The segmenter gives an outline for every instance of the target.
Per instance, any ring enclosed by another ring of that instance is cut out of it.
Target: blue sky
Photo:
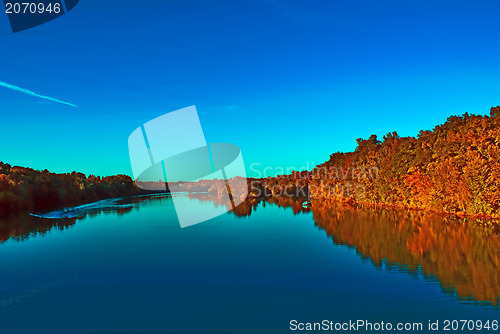
[[[489,108],[500,104],[499,78],[500,68],[500,1],[299,1],[295,0],[211,1],[111,1],[81,0],[78,6],[62,17],[34,29],[12,34],[6,14],[0,15],[0,81],[79,106],[74,107],[0,87],[0,160],[13,164],[58,172],[82,171],[87,174],[107,175],[120,173],[131,174],[127,144],[128,135],[140,125],[167,112],[196,104],[208,142],[228,142],[240,146],[247,167],[262,171],[264,167],[303,167],[324,162],[332,152],[354,150],[356,138],[396,131],[404,137],[443,123],[449,115],[462,113],[489,114]]]

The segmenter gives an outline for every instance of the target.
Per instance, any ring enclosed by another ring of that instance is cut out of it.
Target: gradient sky
[[[250,175],[255,176],[266,167],[311,167],[328,159],[332,152],[354,150],[356,138],[396,131],[402,136],[415,135],[422,129],[431,129],[452,114],[489,114],[489,108],[500,104],[500,1],[376,1],[360,0],[338,1],[257,0],[249,1],[112,1],[82,0],[71,12],[47,24],[16,34],[11,33],[6,14],[0,14],[0,81],[79,106],[73,107],[0,86],[0,160],[12,164],[60,172],[80,171],[90,175],[131,174],[127,143],[128,135],[140,125],[167,112],[196,104],[207,142],[228,142],[240,146]]]

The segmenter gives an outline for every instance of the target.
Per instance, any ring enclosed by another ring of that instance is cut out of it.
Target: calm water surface
[[[234,212],[184,230],[179,227],[171,199],[167,195],[104,202],[61,214],[66,217],[84,216],[80,218],[52,219],[25,217],[0,223],[0,326],[2,333],[291,333],[289,321],[316,322],[326,319],[338,322],[361,319],[376,322],[423,322],[425,327],[429,320],[446,319],[499,320],[500,274],[500,239],[498,227],[478,225],[456,219],[431,216],[413,212],[371,211],[315,202],[311,211],[304,212],[298,203],[287,201],[245,203]],[[185,201],[200,201],[185,196]]]

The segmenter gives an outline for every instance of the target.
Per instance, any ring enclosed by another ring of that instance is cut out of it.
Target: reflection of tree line
[[[105,214],[111,213],[120,216],[132,212],[134,209],[139,210],[139,203],[152,202],[160,202],[168,200],[166,196],[157,196],[153,195],[149,196],[129,197],[110,202],[113,203],[107,207],[91,207],[88,209],[82,209],[72,213],[76,215],[71,218],[52,219],[44,218],[40,218],[25,214],[18,215],[0,220],[0,243],[10,240],[14,240],[23,241],[32,236],[42,236],[53,230],[65,230],[75,225],[77,221],[87,217],[92,218],[104,213]],[[64,217],[64,211],[61,211],[61,217]]]
[[[354,247],[359,254],[370,259],[376,266],[381,266],[384,261],[388,266],[415,272],[420,268],[425,275],[434,275],[440,282],[444,290],[456,293],[460,299],[470,299],[489,302],[498,306],[500,295],[500,238],[498,225],[470,223],[458,218],[439,216],[412,211],[378,210],[367,210],[349,207],[342,204],[334,204],[323,201],[315,201],[312,210],[315,223],[333,239],[334,243]]]
[[[263,207],[270,204],[283,208],[290,208],[293,210],[293,214],[296,215],[302,212],[310,210],[302,208],[302,200],[298,200],[294,198],[286,197],[265,197],[260,198],[251,198],[245,201],[232,212],[237,216],[250,216],[253,211],[257,210],[258,206],[261,202]]]
[[[465,220],[449,216],[441,216],[415,211],[398,211],[389,209],[367,210],[359,207],[313,199],[312,212],[316,225],[325,231],[335,244],[345,245],[355,248],[360,255],[369,259],[378,267],[386,263],[388,267],[416,273],[421,269],[424,274],[437,278],[445,291],[456,293],[459,298],[490,302],[494,305],[498,305],[500,296],[500,281],[498,277],[500,270],[500,226],[483,221],[469,222]],[[10,239],[24,240],[33,235],[44,234],[54,229],[59,230],[66,229],[74,225],[78,218],[62,220],[50,219],[41,219],[29,216],[21,216],[12,221],[4,220],[0,222],[0,243]],[[250,196],[231,213],[239,217],[250,216],[259,206],[274,205],[292,209],[295,215],[303,211],[302,200],[288,197],[262,196],[258,198]],[[104,212],[113,212],[119,214],[125,214],[139,208],[139,203],[147,201],[165,201],[168,197],[154,196],[128,198],[118,201],[116,206],[85,212],[86,216],[94,216]],[[226,205],[216,193],[190,193],[188,197],[202,201],[210,201],[217,205]],[[120,204],[133,204],[122,208]]]
[[[10,219],[0,220],[0,244],[10,239],[21,241],[28,239],[30,236],[43,235],[53,230],[64,230],[69,228],[75,224],[77,220],[77,218],[61,220],[36,218],[28,215],[21,215],[23,216],[18,216],[14,219]]]
[[[460,300],[470,299],[498,306],[500,298],[500,281],[498,277],[500,270],[500,225],[490,224],[485,220],[470,221],[450,216],[445,216],[417,211],[398,211],[391,209],[365,209],[360,206],[321,200],[313,200],[312,212],[316,225],[327,233],[334,243],[353,247],[362,256],[371,260],[375,266],[380,267],[385,263],[387,267],[417,274],[421,270],[424,275],[438,279],[444,291],[456,294]],[[293,209],[294,214],[306,211],[302,207],[302,199],[270,196],[256,198],[251,196],[232,212],[237,216],[250,216],[261,204],[263,208],[269,204]],[[198,199],[213,201],[215,197],[203,196]]]
[[[304,211],[302,203],[307,197],[307,187],[301,187],[303,193],[298,192],[300,196],[277,196],[273,194],[271,189],[272,183],[265,183],[266,180],[250,179],[248,180],[241,180],[238,183],[232,182],[233,187],[229,188],[228,193],[232,196],[235,194],[241,194],[247,192],[243,187],[248,187],[248,195],[244,201],[233,209],[227,201],[224,190],[228,189],[225,182],[210,181],[211,186],[209,192],[197,193],[189,193],[188,198],[195,199],[202,201],[212,202],[216,206],[227,205],[228,209],[234,214],[239,217],[250,216],[261,202],[265,208],[266,203],[277,205],[279,207],[291,207],[295,215]]]

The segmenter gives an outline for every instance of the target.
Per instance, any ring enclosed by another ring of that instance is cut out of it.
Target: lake
[[[247,201],[236,210],[204,223],[181,229],[169,194],[107,201],[52,215],[50,219],[28,216],[0,222],[0,327],[4,333],[291,333],[291,323],[312,323],[327,320],[338,323],[361,320],[373,323],[423,323],[423,329],[409,332],[428,333],[428,323],[438,321],[440,333],[447,320],[499,321],[500,288],[500,230],[488,221],[472,221],[415,212],[384,209],[370,210],[316,201],[310,210],[302,210],[300,203],[287,199],[275,199],[268,201]],[[179,194],[186,201],[214,207],[214,203],[196,197]],[[496,332],[484,329],[480,332]]]

